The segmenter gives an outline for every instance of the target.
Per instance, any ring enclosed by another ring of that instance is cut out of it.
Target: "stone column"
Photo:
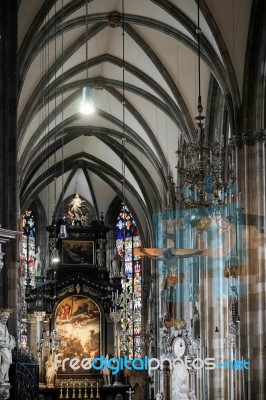
[[[227,283],[224,279],[224,275],[225,257],[229,250],[229,245],[230,236],[228,231],[221,228],[216,221],[212,221],[206,233],[206,247],[209,255],[204,263],[204,267],[200,271],[200,302],[201,328],[200,330],[201,344],[206,350],[204,357],[213,357],[217,360],[222,359],[227,359],[227,351],[224,347],[224,340],[227,334],[227,296],[228,290]],[[216,368],[214,371],[206,371],[206,392],[209,399],[229,400],[227,391],[228,385],[228,375],[221,369]],[[201,388],[205,392],[205,388]],[[226,239],[223,238],[226,234]],[[226,247],[224,243],[228,244]]]
[[[39,311],[35,311],[34,313],[36,320],[37,324],[36,325],[36,342],[35,340],[36,345],[32,344],[31,347],[35,350],[34,348],[36,347],[36,359],[38,360],[39,366],[39,382],[43,382],[45,378],[44,363],[44,344],[45,344],[43,339],[42,341],[42,333],[43,323],[45,315],[45,312]]]
[[[1,100],[0,109],[0,187],[1,191],[0,202],[0,224],[6,229],[17,230],[19,213],[18,198],[17,157],[17,99],[18,85],[17,62],[17,16],[18,4],[17,0],[0,0],[0,96]],[[12,240],[4,246],[3,250],[6,254],[5,257],[5,265],[0,274],[0,305],[12,308],[16,308],[17,302],[17,278],[18,248],[16,240]],[[9,329],[13,335],[17,334],[16,313],[13,313],[9,322]]]
[[[265,318],[266,308],[266,297],[265,282],[266,278],[265,267],[265,231],[266,227],[265,214],[265,203],[266,199],[265,192],[265,144],[262,140],[250,145],[245,145],[243,150],[244,161],[246,166],[244,178],[245,186],[245,197],[246,231],[246,239],[248,255],[247,262],[247,268],[245,272],[245,279],[247,290],[246,298],[242,300],[240,307],[241,330],[245,336],[243,339],[242,350],[245,358],[251,362],[251,370],[247,371],[244,377],[248,388],[248,398],[252,398],[256,392],[257,399],[263,399],[265,391],[265,378],[266,360],[265,341],[264,336],[266,320]],[[256,370],[255,374],[253,373],[252,369]],[[241,316],[243,316],[243,323]]]
[[[27,318],[28,322],[27,333],[28,331],[28,339],[27,344],[33,356],[34,360],[36,360],[38,359],[37,348],[39,343],[38,330],[37,319],[35,314],[28,314]]]
[[[164,364],[163,366],[162,373],[162,379],[163,383],[162,387],[163,399],[166,400],[171,400],[171,393],[170,393],[172,385],[171,384],[171,370],[169,369],[169,365]]]

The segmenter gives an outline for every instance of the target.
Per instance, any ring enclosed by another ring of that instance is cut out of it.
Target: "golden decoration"
[[[178,330],[183,329],[186,327],[186,323],[182,320],[180,319],[174,319],[173,322],[173,326],[178,329]]]
[[[196,226],[196,229],[200,231],[204,231],[208,229],[209,225],[210,225],[211,219],[210,217],[203,217],[203,219],[202,217]]]
[[[4,313],[5,312],[10,314],[14,312],[15,312],[16,309],[14,308],[10,308],[0,307],[0,313]]]

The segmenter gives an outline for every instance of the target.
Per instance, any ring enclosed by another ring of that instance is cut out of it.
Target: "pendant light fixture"
[[[95,111],[95,107],[91,88],[85,85],[82,89],[82,97],[79,112],[85,115],[90,115],[94,113]],[[88,81],[88,0],[86,0],[86,41],[85,45],[86,51],[86,81]]]
[[[200,0],[197,1],[198,7],[198,20],[196,32],[198,45],[197,51],[198,71],[198,94],[197,115],[196,139],[191,142],[185,141],[182,134],[178,142],[178,148],[176,152],[177,158],[177,170],[176,199],[179,209],[190,210],[190,220],[195,226],[204,219],[209,220],[214,219],[217,223],[223,227],[219,222],[221,219],[228,220],[227,216],[223,217],[223,212],[224,206],[231,204],[233,196],[233,185],[235,181],[234,168],[234,162],[230,145],[222,147],[219,140],[215,137],[213,141],[208,142],[205,137],[204,120],[201,92],[201,71],[200,67],[201,51],[201,40],[202,32],[200,26]]]

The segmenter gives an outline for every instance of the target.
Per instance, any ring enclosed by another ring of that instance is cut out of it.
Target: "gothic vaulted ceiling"
[[[115,0],[79,0],[21,0],[19,8],[19,58],[18,159],[20,171],[21,209],[27,207],[38,197],[42,203],[49,223],[60,201],[77,191],[94,206],[96,213],[107,213],[117,196],[125,200],[142,224],[144,230],[150,229],[151,214],[159,211],[166,202],[168,187],[167,175],[176,176],[176,151],[180,136],[190,141],[195,135],[195,120],[198,91],[197,44],[196,26],[197,22],[197,0]],[[201,52],[201,90],[207,136],[211,140],[215,135],[221,142],[237,131],[242,96],[245,56],[252,0],[200,0]],[[83,86],[91,87],[97,111],[92,116],[85,116],[78,111]]]

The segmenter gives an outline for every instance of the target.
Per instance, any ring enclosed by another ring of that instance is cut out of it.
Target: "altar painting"
[[[59,335],[59,344],[56,353],[62,353],[62,359],[67,358],[72,359],[77,358],[81,361],[85,358],[90,358],[92,359],[100,356],[100,339],[101,335],[100,312],[99,308],[95,302],[87,296],[78,295],[76,296],[70,296],[61,301],[57,307],[55,317],[56,329]],[[86,370],[81,367],[77,370],[73,370],[68,363],[65,363],[65,371],[63,371],[61,365],[58,370],[58,375],[76,375],[94,373],[93,369]]]

